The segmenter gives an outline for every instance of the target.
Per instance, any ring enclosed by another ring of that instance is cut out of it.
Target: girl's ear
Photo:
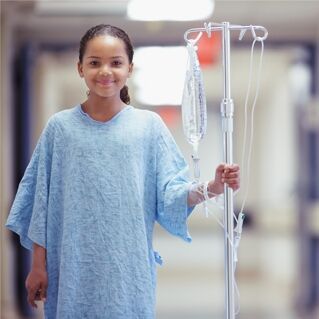
[[[77,65],[78,69],[78,72],[80,76],[81,77],[85,76],[83,74],[83,67],[81,62],[80,64],[80,60]]]
[[[132,62],[129,66],[129,72],[128,76],[129,78],[132,74],[134,65]]]

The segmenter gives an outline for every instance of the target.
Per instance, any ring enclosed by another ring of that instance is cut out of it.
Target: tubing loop
[[[252,25],[250,25],[250,27],[254,40],[259,41],[257,42],[261,42],[265,40],[268,36],[268,31],[263,27],[256,27]],[[263,31],[264,33],[264,35],[262,36],[257,36],[256,31],[255,33],[255,29],[259,29]]]

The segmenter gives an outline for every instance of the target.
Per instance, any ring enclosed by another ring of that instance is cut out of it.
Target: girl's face
[[[125,44],[121,39],[106,35],[95,37],[87,42],[85,52],[83,56],[83,61],[78,63],[78,69],[80,76],[84,78],[86,84],[90,91],[90,96],[95,95],[102,98],[116,98],[120,99],[120,91],[126,83],[127,79],[131,74],[134,65],[129,63],[128,56],[125,49]]]

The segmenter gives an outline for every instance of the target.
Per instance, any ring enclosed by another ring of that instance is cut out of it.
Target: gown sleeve
[[[46,248],[46,233],[48,198],[50,182],[52,155],[52,147],[54,136],[53,121],[49,121],[41,135],[20,184],[6,223],[6,227],[19,235],[21,244],[26,248],[31,250],[33,242],[45,248]]]
[[[161,119],[158,116],[156,128],[157,132],[155,133],[157,137],[156,146],[156,173],[157,201],[156,219],[159,224],[170,233],[183,239],[188,242],[191,242],[191,237],[188,232],[187,223],[187,219],[195,207],[188,207],[187,202],[188,194],[191,184],[188,174],[189,174],[189,169],[187,164],[168,129]]]

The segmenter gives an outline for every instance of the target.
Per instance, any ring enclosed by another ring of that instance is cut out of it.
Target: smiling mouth
[[[107,86],[112,84],[116,82],[112,80],[113,81],[109,80],[106,80],[108,81],[97,81],[97,83],[103,86]]]

